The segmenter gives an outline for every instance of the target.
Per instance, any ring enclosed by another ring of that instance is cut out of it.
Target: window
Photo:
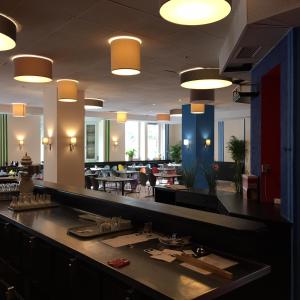
[[[103,120],[101,120],[94,118],[86,118],[85,125],[85,160],[86,162],[90,162],[103,161],[104,151],[103,147],[104,139],[104,124]]]
[[[157,124],[147,124],[147,158],[150,160],[152,160],[158,157],[159,151],[159,125]]]
[[[125,153],[130,150],[134,149],[135,151],[134,159],[140,159],[140,122],[136,121],[127,121],[125,124]]]
[[[136,151],[134,159],[141,160],[147,160],[164,159],[165,155],[165,124],[149,123],[137,121],[128,121],[125,125],[125,153],[129,150],[135,149]],[[124,156],[127,158],[127,155]]]

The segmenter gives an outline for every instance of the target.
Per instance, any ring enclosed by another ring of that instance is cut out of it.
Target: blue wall
[[[291,151],[287,151],[287,149],[291,149],[292,137],[292,118],[290,117],[293,103],[293,90],[292,86],[293,68],[293,50],[294,44],[293,40],[294,32],[290,31],[280,42],[253,70],[251,75],[253,83],[258,85],[258,90],[260,91],[261,78],[276,66],[280,65],[281,77],[281,147],[281,192],[282,206],[281,204],[282,215],[291,220],[292,218],[292,210],[291,206],[292,200],[292,160]],[[251,104],[251,170],[252,174],[259,176],[261,175],[261,100],[259,96],[252,99]]]
[[[191,144],[188,149],[186,146],[182,145],[182,158],[183,168],[188,168],[186,169],[197,167],[197,175],[196,179],[195,188],[209,188],[201,170],[201,165],[210,166],[214,161],[214,107],[206,104],[205,114],[190,114],[190,105],[183,105],[182,126],[182,142],[185,139],[189,139]],[[205,148],[204,141],[207,138],[211,139],[211,146]]]

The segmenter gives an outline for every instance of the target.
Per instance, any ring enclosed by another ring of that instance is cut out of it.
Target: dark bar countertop
[[[58,246],[70,249],[79,256],[92,262],[135,287],[140,289],[147,295],[156,299],[176,299],[180,300],[193,299],[213,299],[263,276],[270,272],[270,268],[265,265],[239,260],[239,264],[228,269],[234,274],[234,280],[227,280],[211,275],[202,275],[182,267],[177,263],[170,264],[150,259],[148,254],[143,252],[141,246],[137,246],[133,248],[127,247],[113,248],[101,242],[101,238],[98,238],[86,241],[79,240],[67,234],[68,228],[80,225],[86,223],[78,219],[78,214],[83,213],[68,207],[63,207],[15,213],[7,209],[8,201],[0,201],[0,216],[25,230],[38,236]],[[122,257],[130,260],[131,264],[125,268],[116,270],[107,265],[107,261]],[[153,246],[152,242],[146,242],[151,244],[143,247]]]

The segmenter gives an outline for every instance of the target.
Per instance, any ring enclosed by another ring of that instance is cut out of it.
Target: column
[[[49,147],[45,147],[44,162],[44,180],[47,181],[70,186],[84,187],[84,120],[85,116],[84,111],[83,92],[79,91],[79,101],[70,103],[66,103],[57,101],[57,91],[56,87],[50,87],[44,90],[44,135],[52,139],[52,148],[50,151]],[[72,152],[70,149],[70,137],[76,137],[76,144]]]

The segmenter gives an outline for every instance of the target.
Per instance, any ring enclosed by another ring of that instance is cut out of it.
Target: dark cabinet
[[[13,300],[17,299],[32,300],[67,300],[65,299],[80,300],[84,299],[91,300],[151,300],[122,282],[102,273],[97,266],[89,262],[82,258],[78,258],[76,254],[69,252],[42,239],[26,232],[7,222],[0,220],[0,300]]]
[[[105,300],[150,300],[150,298],[148,298],[144,295],[143,295],[134,289],[119,281],[113,278],[108,276],[104,276],[102,282],[102,299]]]

